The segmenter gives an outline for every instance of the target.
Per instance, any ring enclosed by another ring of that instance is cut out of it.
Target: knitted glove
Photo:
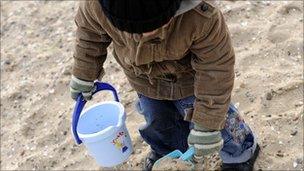
[[[79,79],[72,75],[72,77],[70,83],[70,91],[72,99],[76,100],[80,92],[83,96],[85,100],[91,100],[92,98],[92,94],[95,88],[94,86],[94,82],[92,81],[86,81]]]
[[[188,142],[189,146],[194,146],[195,150],[195,154],[194,159],[196,161],[201,161],[207,155],[211,154],[215,152],[219,152],[221,149],[223,145],[223,139],[222,139],[220,131],[211,130],[203,127],[197,124],[194,124],[194,129],[192,129],[188,137]]]

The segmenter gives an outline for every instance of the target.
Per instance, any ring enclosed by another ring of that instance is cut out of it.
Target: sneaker
[[[153,166],[156,161],[162,157],[163,156],[158,154],[152,150],[151,151],[147,156],[144,163],[144,171],[151,171]]]
[[[252,171],[254,167],[254,164],[259,154],[260,148],[258,144],[257,146],[254,153],[253,157],[252,157],[247,161],[243,163],[231,163],[227,164],[223,163],[222,166],[222,171]]]

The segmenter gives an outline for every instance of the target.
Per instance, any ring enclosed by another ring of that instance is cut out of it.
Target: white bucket
[[[125,123],[126,115],[125,117],[124,107],[120,103],[113,101],[109,102],[105,102],[99,103],[90,107],[83,111],[79,119],[77,130],[79,137],[87,148],[91,156],[94,157],[98,164],[104,167],[111,167],[123,163],[129,157],[133,150],[131,140],[127,129]]]
[[[76,117],[75,127],[77,132],[76,137],[74,131],[74,136],[77,143],[77,137],[81,140],[78,144],[82,141],[86,147],[89,153],[97,162],[100,166],[105,167],[112,167],[122,163],[126,161],[133,151],[132,142],[125,124],[126,116],[123,105],[120,103],[116,101],[109,101],[98,103],[94,105],[89,107],[81,112],[79,119]],[[77,105],[75,106],[80,106],[81,101],[79,97]],[[76,113],[80,111],[84,105],[83,103],[81,109],[76,109]]]

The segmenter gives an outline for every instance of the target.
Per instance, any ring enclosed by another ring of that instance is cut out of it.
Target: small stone
[[[17,95],[16,99],[17,98],[18,99],[22,99],[23,96],[21,94]]]
[[[9,60],[5,60],[5,62],[4,62],[6,65],[10,65],[11,63],[11,61]]]
[[[63,134],[65,137],[67,135],[67,131],[64,131]]]
[[[296,159],[296,161],[298,164],[302,164],[303,163],[303,159],[299,157],[299,158]]]
[[[245,110],[244,115],[248,115],[251,111],[246,111]]]
[[[255,102],[253,101],[257,98],[248,91],[245,93],[246,98],[247,96],[250,102]]]
[[[137,149],[136,152],[138,154],[142,153],[142,150],[141,149]]]
[[[299,116],[295,116],[297,117],[293,118],[293,121],[297,121],[299,118]]]
[[[270,92],[269,91],[266,95],[266,100],[271,100],[273,98],[273,94]]]
[[[278,157],[284,157],[284,155],[281,151],[280,149],[276,154]]]
[[[295,107],[303,106],[303,102],[301,101],[296,104],[295,103]]]
[[[243,26],[247,26],[249,24],[246,22],[241,22],[242,27]]]
[[[238,77],[242,74],[238,71],[235,72],[236,77]]]
[[[71,70],[70,69],[72,68],[68,67],[64,70],[63,74],[66,75],[71,75]]]
[[[240,104],[241,103],[237,102],[234,104],[237,109],[239,108]]]
[[[298,164],[297,162],[293,162],[293,167],[296,168]]]
[[[50,89],[49,92],[51,94],[52,94],[56,91],[54,89]]]
[[[58,163],[56,161],[52,161],[51,166],[52,167],[53,167]]]
[[[284,157],[284,154],[280,153],[275,154],[279,157]]]
[[[292,136],[295,136],[298,132],[299,131],[295,130],[290,133]]]
[[[273,115],[269,114],[267,115],[265,116],[267,117],[271,117]]]

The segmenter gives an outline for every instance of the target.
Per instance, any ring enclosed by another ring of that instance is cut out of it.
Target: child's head
[[[121,31],[125,31],[131,33],[144,33],[148,34],[161,27],[167,24],[175,14],[179,7],[182,0],[99,0],[105,14],[112,24]]]

